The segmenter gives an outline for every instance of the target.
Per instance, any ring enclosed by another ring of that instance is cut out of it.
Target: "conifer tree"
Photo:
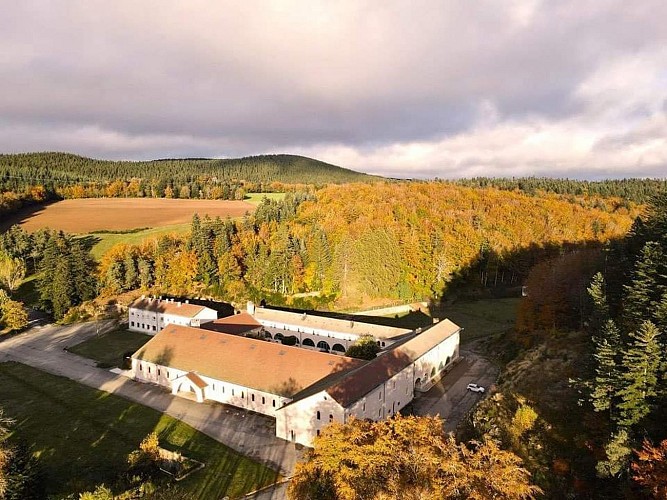
[[[644,321],[636,332],[631,332],[630,337],[633,341],[624,353],[622,362],[624,387],[617,394],[621,400],[618,406],[620,411],[618,423],[625,426],[633,426],[650,413],[652,400],[657,394],[657,388],[658,376],[661,363],[661,356],[658,338],[660,333],[653,323],[649,321]]]
[[[634,328],[645,318],[652,317],[652,308],[660,299],[667,286],[667,277],[664,272],[665,262],[665,256],[659,244],[655,242],[648,242],[643,247],[634,268],[631,284],[625,286],[624,316],[625,322],[629,329]]]
[[[620,381],[619,364],[617,360],[620,348],[620,333],[616,325],[613,320],[608,319],[602,327],[598,336],[594,339],[595,343],[595,351],[594,355],[595,365],[595,375],[591,395],[591,400],[594,410],[598,412],[609,410],[610,414],[613,418],[613,410],[614,398],[619,389]]]

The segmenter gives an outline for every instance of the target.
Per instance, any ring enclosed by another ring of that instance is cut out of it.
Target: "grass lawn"
[[[463,342],[491,335],[505,332],[515,324],[516,314],[520,298],[505,298],[501,299],[487,299],[470,302],[462,302],[451,305],[444,305],[440,310],[440,315],[449,319],[464,329],[461,335],[461,341]]]
[[[111,248],[118,243],[122,243],[134,245],[142,243],[144,240],[151,239],[167,234],[182,234],[190,231],[190,222],[183,224],[178,224],[146,229],[139,231],[130,233],[126,232],[110,233],[93,233],[82,235],[82,237],[88,239],[92,245],[91,252],[94,258],[98,260]]]
[[[173,450],[180,450],[186,456],[204,462],[205,467],[178,484],[200,499],[218,499],[225,496],[238,497],[249,491],[275,481],[278,476],[276,472],[241,455],[178,420],[148,408],[113,395],[86,387],[68,379],[48,374],[19,363],[1,363],[0,368],[0,399],[7,415],[15,419],[13,438],[18,438],[29,444],[44,470],[47,493],[59,496],[91,489],[101,483],[111,484],[118,473],[125,468],[127,455],[153,430],[159,433],[161,446]]]
[[[243,201],[257,205],[261,203],[262,199],[266,197],[270,200],[280,201],[284,199],[286,193],[247,193]]]
[[[122,358],[125,353],[130,351],[135,352],[149,340],[151,336],[138,332],[134,332],[124,329],[117,329],[85,341],[70,348],[69,351],[84,357],[98,361],[98,366],[103,367],[119,367],[122,362]]]

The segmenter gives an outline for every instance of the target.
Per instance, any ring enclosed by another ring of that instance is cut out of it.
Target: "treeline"
[[[308,185],[322,185],[375,179],[370,176],[305,157],[290,155],[271,155],[232,159],[173,159],[137,162],[96,160],[66,153],[31,153],[27,154],[0,155],[0,214],[14,211],[29,204],[58,199],[104,197],[151,197],[241,200],[247,192],[278,192],[298,189]]]
[[[244,182],[267,186],[274,182],[290,184],[316,184],[340,183],[372,179],[367,175],[308,158],[294,155],[268,155],[234,159],[171,159],[147,161],[113,161],[92,159],[65,153],[29,153],[25,154],[0,155],[0,190],[19,190],[28,185],[42,185],[54,189],[60,186],[93,183],[105,184],[115,181],[141,180],[147,184],[143,189],[146,196],[151,195],[148,189],[151,185],[157,190],[159,185],[164,190],[168,184],[174,189],[195,182],[214,185]]]
[[[107,293],[117,293],[139,287],[174,293],[199,293],[204,290],[230,300],[270,298],[273,304],[282,304],[293,294],[311,291],[311,299],[295,299],[294,305],[307,307],[336,300],[339,307],[357,306],[368,300],[422,300],[441,296],[455,279],[468,279],[484,284],[519,285],[535,261],[550,253],[557,253],[570,246],[597,245],[625,232],[632,222],[628,212],[605,212],[549,198],[537,198],[491,189],[473,189],[435,183],[379,183],[372,186],[361,184],[328,187],[312,195],[289,193],[283,202],[264,200],[254,215],[238,221],[194,217],[189,237],[167,236],[142,245],[119,245],[104,256],[100,264],[101,288]]]
[[[592,197],[613,198],[645,204],[656,194],[667,189],[667,179],[641,179],[637,178],[625,179],[594,181],[537,177],[511,178],[499,178],[477,177],[470,179],[463,179],[455,181],[459,185],[484,188],[492,187],[504,190],[519,191],[531,195],[542,193],[552,193],[576,197],[585,196]]]

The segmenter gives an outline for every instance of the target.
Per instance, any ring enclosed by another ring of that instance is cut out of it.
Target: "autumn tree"
[[[28,314],[24,307],[23,303],[17,301],[9,300],[3,303],[0,307],[0,323],[2,324],[11,331],[15,331],[24,328],[28,325]]]
[[[298,464],[288,490],[288,497],[293,499],[350,500],[362,498],[395,499],[483,499],[491,497],[499,499],[532,499],[541,491],[529,482],[529,473],[521,467],[521,460],[513,454],[502,450],[492,440],[468,445],[456,443],[453,437],[444,433],[441,420],[436,417],[403,417],[399,414],[395,418],[377,422],[353,420],[346,424],[332,424],[314,441],[314,449],[306,454],[305,461]]]
[[[663,440],[660,444],[655,446],[645,439],[641,450],[635,450],[636,457],[631,466],[633,480],[640,485],[651,498],[658,499],[663,499],[667,498],[667,440]]]
[[[0,252],[0,283],[8,290],[10,294],[13,293],[23,280],[26,273],[26,269],[25,262],[19,258],[14,258],[4,252]]]

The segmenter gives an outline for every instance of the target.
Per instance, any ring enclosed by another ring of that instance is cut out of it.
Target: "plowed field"
[[[65,200],[42,207],[30,213],[18,214],[12,222],[20,224],[29,232],[43,227],[47,227],[73,233],[86,233],[102,230],[123,230],[137,228],[153,228],[190,222],[194,213],[198,213],[202,217],[207,214],[211,217],[238,217],[255,210],[255,205],[242,201],[135,198],[98,198],[94,199],[77,199]]]

